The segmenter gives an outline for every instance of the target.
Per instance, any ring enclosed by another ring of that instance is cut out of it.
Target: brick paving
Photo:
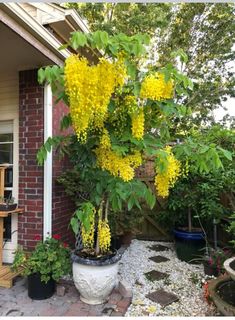
[[[131,302],[131,298],[122,296],[118,290],[119,289],[114,289],[109,299],[106,304],[92,306],[84,303],[79,299],[79,294],[72,281],[64,281],[59,284],[66,289],[64,290],[58,290],[51,298],[44,300],[33,300],[28,297],[26,278],[20,277],[16,278],[14,286],[9,289],[0,287],[0,316],[124,316]],[[60,296],[62,291],[66,291],[64,295]]]

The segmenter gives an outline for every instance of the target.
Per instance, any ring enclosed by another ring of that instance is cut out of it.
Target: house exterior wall
[[[28,71],[23,71],[19,73],[19,189],[18,204],[24,211],[23,215],[19,215],[18,226],[18,242],[29,250],[34,248],[36,241],[34,240],[35,234],[40,234],[42,237],[43,227],[43,166],[38,166],[36,160],[36,155],[38,148],[42,145],[44,134],[43,124],[44,114],[43,95],[44,91],[43,87],[38,84],[37,79],[37,70],[30,70]]]
[[[24,214],[19,216],[18,227],[18,242],[29,250],[33,249],[36,243],[35,234],[43,235],[43,166],[38,166],[36,159],[37,151],[43,143],[44,135],[44,88],[37,83],[37,70],[31,70],[25,71],[19,73],[19,207],[24,208]],[[69,221],[74,210],[74,206],[67,195],[65,194],[63,186],[58,184],[57,179],[61,173],[70,167],[68,159],[63,160],[59,160],[54,151],[53,156],[53,170],[52,193],[52,234],[60,234],[66,243],[74,244],[74,237],[72,233],[68,228]],[[68,112],[68,108],[62,103],[53,107],[53,135],[60,134],[60,121],[61,117]]]
[[[52,233],[61,235],[63,240],[73,246],[75,242],[74,236],[70,228],[68,228],[69,222],[72,215],[75,209],[74,204],[66,194],[63,187],[57,182],[57,178],[64,172],[70,168],[71,168],[71,165],[67,159],[60,160],[54,151],[53,156],[53,171],[52,194]],[[53,135],[61,135],[60,126],[60,119],[68,113],[68,107],[62,102],[53,105]]]

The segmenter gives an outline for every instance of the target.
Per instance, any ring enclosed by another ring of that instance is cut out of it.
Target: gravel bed
[[[133,240],[129,248],[124,253],[120,263],[120,278],[127,281],[131,285],[133,292],[133,298],[132,303],[124,316],[175,316],[212,316],[216,315],[215,308],[207,303],[203,295],[204,293],[201,283],[204,277],[203,265],[193,265],[179,260],[176,256],[172,243]],[[153,302],[144,296],[158,289],[163,289],[168,292],[176,294],[180,300],[163,308],[160,304]],[[167,273],[170,275],[168,278],[153,282],[146,279],[144,273],[153,270]],[[172,250],[158,252],[152,251],[147,247],[155,244],[161,244],[169,247]],[[156,263],[147,258],[160,255],[170,259],[168,262]]]

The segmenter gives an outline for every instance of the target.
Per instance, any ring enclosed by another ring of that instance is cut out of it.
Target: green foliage
[[[124,100],[127,95],[138,96],[142,80],[148,72],[160,72],[164,74],[166,80],[173,79],[176,90],[178,96],[187,97],[193,89],[193,84],[186,74],[177,70],[172,63],[168,63],[160,68],[156,66],[151,67],[145,74],[142,69],[139,61],[146,58],[146,46],[149,42],[149,36],[140,34],[129,36],[122,33],[111,35],[104,31],[96,31],[92,33],[84,34],[77,32],[72,33],[68,45],[75,50],[82,48],[91,50],[98,59],[100,49],[105,57],[114,61],[120,53],[124,55],[125,62],[129,76],[130,76],[122,88],[114,93],[110,100],[107,117],[104,123],[104,127],[109,133],[112,149],[118,155],[124,156],[129,155],[134,151],[140,151],[143,157],[151,155],[156,157],[156,166],[160,172],[164,172],[168,165],[166,154],[162,149],[165,145],[174,140],[170,130],[176,118],[180,121],[188,114],[188,110],[182,103],[178,104],[174,99],[168,99],[164,101],[154,101],[150,99],[145,99],[143,106],[146,115],[145,122],[145,131],[142,141],[133,137],[131,117],[125,107]],[[101,203],[108,203],[111,212],[124,212],[142,208],[144,202],[152,209],[155,205],[156,199],[151,189],[137,178],[125,183],[121,178],[111,175],[107,170],[101,170],[97,165],[94,151],[100,143],[100,134],[94,126],[90,126],[85,144],[80,142],[75,135],[50,137],[39,151],[37,157],[40,164],[46,159],[47,153],[52,151],[52,147],[59,148],[62,154],[68,154],[74,169],[62,175],[59,180],[65,187],[66,192],[73,197],[78,208],[71,221],[71,226],[74,232],[78,233],[79,222],[82,222],[88,231],[90,227],[89,218],[94,208],[99,208]],[[215,142],[202,139],[203,135],[196,133],[172,148],[177,158],[181,160],[183,164],[188,159],[192,172],[205,175],[223,168],[223,158],[230,162],[233,154],[221,146],[217,146]],[[40,71],[40,81],[47,81],[52,84],[54,88],[58,88],[55,72],[63,79],[63,69],[54,69],[50,67]],[[71,124],[71,118],[68,114],[62,119],[61,128],[66,130]],[[181,49],[173,54],[179,57],[184,64],[188,61],[186,55]],[[58,98],[66,99],[65,89],[63,85],[58,92]],[[98,62],[90,61],[91,65]]]
[[[174,11],[172,11],[170,21],[166,28],[159,30],[157,47],[159,55],[159,64],[164,64],[168,61],[172,61],[172,51],[177,51],[180,47],[186,54],[188,59],[181,59],[181,68],[194,82],[194,89],[182,102],[186,107],[190,107],[193,112],[193,116],[189,116],[183,119],[179,122],[175,122],[172,129],[179,131],[186,131],[193,126],[197,126],[204,125],[214,121],[211,111],[222,105],[230,97],[234,97],[234,88],[235,80],[231,62],[234,60],[234,52],[233,48],[234,42],[234,8],[233,4],[225,3],[183,3],[174,5]]]
[[[80,208],[76,210],[72,218],[71,219],[70,224],[75,235],[77,235],[79,230],[79,221],[84,227],[86,232],[89,232],[90,228],[90,224],[91,218],[94,213],[95,208],[92,204],[91,202],[84,202],[78,207]]]
[[[86,19],[92,31],[103,30],[110,34],[125,33],[132,35],[140,32],[144,32],[152,37],[151,43],[152,47],[149,51],[152,64],[160,66],[179,57],[180,67],[194,83],[194,90],[186,95],[184,99],[179,102],[192,112],[180,121],[176,119],[172,124],[172,131],[179,133],[189,130],[193,126],[198,127],[203,124],[214,121],[211,111],[222,105],[230,97],[234,97],[234,74],[231,63],[234,59],[234,52],[232,48],[234,44],[234,6],[230,3],[204,3],[148,3],[144,4],[136,3],[68,3],[67,7],[74,8]],[[180,89],[176,90],[180,93]]]
[[[27,253],[21,249],[17,249],[12,267],[13,271],[17,271],[19,268],[23,267],[22,275],[29,275],[35,273],[39,273],[41,277],[41,281],[47,283],[51,278],[57,281],[63,276],[71,273],[70,251],[67,245],[58,240],[55,234],[55,238],[49,238],[42,242],[38,242],[33,252],[31,253]]]
[[[186,155],[189,165],[189,174],[178,181],[170,193],[167,204],[164,209],[159,215],[158,220],[165,225],[171,228],[176,224],[181,225],[187,224],[187,217],[189,208],[190,208],[194,224],[198,224],[198,217],[207,223],[211,223],[214,218],[219,222],[221,218],[230,216],[230,212],[235,209],[235,181],[234,148],[235,136],[232,130],[225,129],[218,126],[212,127],[193,134],[189,141],[187,139],[183,144],[175,146],[175,153],[182,162]],[[220,201],[223,197],[226,201]],[[217,163],[217,157],[220,157]]]
[[[121,51],[128,55],[132,55],[138,57],[145,53],[145,49],[144,45],[148,45],[150,40],[149,36],[144,34],[138,34],[128,37],[125,33],[120,33],[116,35],[111,36],[105,31],[96,30],[95,32],[86,34],[76,31],[71,34],[71,37],[67,45],[70,46],[75,50],[79,50],[77,49],[84,47],[88,49],[93,49],[102,50],[105,54],[113,56],[117,56],[117,54]],[[98,50],[97,55],[98,57]]]
[[[71,8],[75,8],[82,16],[88,20],[89,26],[92,31],[103,30],[110,34],[125,33],[129,35],[133,35],[140,32],[149,34],[151,36],[155,35],[155,30],[158,28],[166,27],[170,12],[171,4],[165,3],[160,4],[130,3],[109,3],[68,3],[67,6]]]

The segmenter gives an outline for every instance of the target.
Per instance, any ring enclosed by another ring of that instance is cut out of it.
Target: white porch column
[[[51,236],[52,230],[52,151],[47,154],[47,158],[44,164],[44,190],[43,211],[43,235],[44,241],[46,237]],[[53,133],[52,130],[52,95],[51,86],[47,83],[44,88],[44,143],[50,136],[51,138]]]

